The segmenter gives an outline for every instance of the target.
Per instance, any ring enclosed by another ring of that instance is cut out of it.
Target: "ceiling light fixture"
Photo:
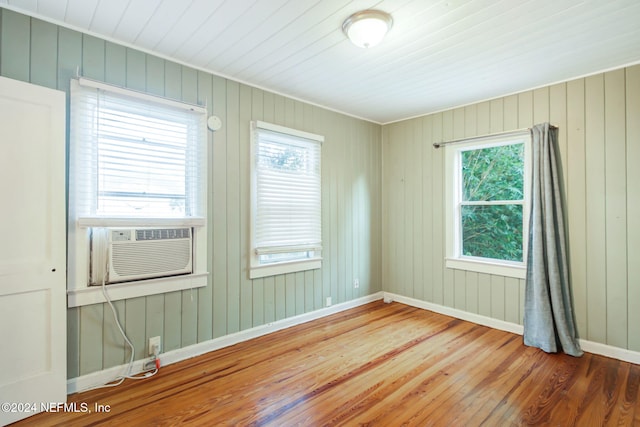
[[[386,34],[391,28],[393,23],[393,19],[388,13],[378,10],[365,10],[355,13],[347,18],[344,22],[342,27],[344,32],[354,45],[359,47],[366,48],[372,47],[380,43]]]

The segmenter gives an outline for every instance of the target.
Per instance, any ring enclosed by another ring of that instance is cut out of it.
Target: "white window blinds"
[[[261,263],[267,263],[307,258],[319,258],[322,246],[321,227],[321,147],[322,137],[262,122],[255,122],[254,129],[254,249]]]
[[[81,79],[71,81],[70,199],[70,209],[75,217],[91,225],[91,218],[188,218],[203,217],[206,208],[203,204],[206,179],[206,114],[203,108],[114,87]]]

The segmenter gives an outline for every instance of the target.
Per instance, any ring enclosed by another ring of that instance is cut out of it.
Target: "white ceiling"
[[[386,123],[475,102],[640,62],[640,0],[255,0],[0,0],[2,6],[178,61],[228,78],[380,123]],[[368,8],[381,9],[392,14],[395,24],[386,39],[377,47],[367,50],[354,47],[341,32],[341,24],[351,13]]]

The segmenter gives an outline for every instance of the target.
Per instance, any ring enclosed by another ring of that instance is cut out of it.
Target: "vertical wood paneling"
[[[139,51],[127,47],[126,52],[126,86],[131,89],[141,91],[145,91],[146,85],[146,55]]]
[[[347,198],[345,194],[346,188],[345,182],[347,173],[342,166],[345,160],[345,144],[340,144],[334,152],[333,164],[335,165],[336,185],[335,189],[336,193],[336,212],[337,218],[343,219],[343,221],[337,221],[338,225],[335,236],[337,249],[336,256],[337,275],[333,290],[334,302],[342,302],[346,300],[346,290],[345,286],[346,276],[346,252],[342,249],[346,244],[346,233],[349,229],[349,225],[346,219],[346,214],[347,210],[346,205]],[[344,132],[344,120],[336,115],[335,120],[336,127],[335,132]]]
[[[491,275],[487,274],[478,274],[478,314],[489,317],[491,316]]]
[[[502,128],[499,130],[505,131],[519,128],[519,120],[520,114],[519,109],[521,104],[520,100],[521,96],[516,95],[512,95],[504,98],[503,109]]]
[[[103,304],[94,304],[92,305],[84,306],[80,308],[80,324],[79,335],[80,343],[79,374],[82,375],[99,370],[103,368],[103,356],[102,352],[103,340]]]
[[[276,320],[275,303],[275,279],[273,276],[271,277],[264,278],[264,287],[263,291],[264,299],[264,323],[270,323]],[[254,293],[256,296],[260,294]]]
[[[505,320],[505,298],[506,300],[505,291],[505,278],[500,276],[491,275],[491,317],[501,320]]]
[[[122,47],[122,46],[107,42],[105,48],[105,81],[108,83],[119,86],[125,86],[127,76],[126,69],[126,48]]]
[[[125,301],[125,323],[123,327],[128,338],[135,348],[134,359],[140,359],[146,357],[147,353],[146,331],[146,297],[132,298]],[[81,360],[90,355],[89,351],[81,350]],[[128,361],[130,357],[130,349],[126,348],[126,357]],[[84,340],[81,335],[81,346],[84,345]]]
[[[522,317],[520,313],[520,288],[519,279],[508,277],[505,280],[505,307],[504,320],[514,323],[521,324],[522,322]]]
[[[226,135],[227,139],[226,161],[227,165],[227,197],[226,201],[227,219],[226,229],[227,233],[227,268],[228,272],[227,279],[227,333],[232,333],[240,331],[240,315],[241,311],[240,300],[240,206],[239,165],[240,165],[239,152],[240,143],[239,138],[240,127],[239,118],[240,105],[239,100],[239,84],[235,82],[227,82],[227,94],[226,98],[227,114],[227,131]]]
[[[323,160],[321,165],[323,178],[321,191],[322,195],[322,228],[323,250],[323,260],[322,291],[321,303],[323,307],[326,305],[326,298],[331,296],[331,284],[333,276],[331,268],[331,257],[330,255],[333,251],[331,236],[332,236],[332,229],[336,224],[332,222],[333,216],[331,215],[332,209],[331,190],[330,192],[333,181],[333,176],[331,169],[331,165],[325,160]],[[328,128],[330,121],[329,112],[323,110],[318,112],[317,116],[317,121],[320,126],[318,130]],[[322,150],[322,158],[328,159],[331,148],[333,144],[328,143],[332,138],[329,132],[324,134],[325,140]],[[326,248],[330,250],[329,255],[325,252]]]
[[[606,286],[602,286],[606,281],[606,233],[605,228],[606,222],[605,205],[606,201],[605,184],[604,107],[604,78],[602,74],[585,78],[585,99],[586,171],[586,185],[587,189],[586,206],[587,294],[587,310],[589,314],[588,328],[586,332],[586,338],[597,342],[606,343],[607,319]]]
[[[182,89],[182,67],[178,64],[169,61],[165,61],[164,66],[165,67],[164,74],[165,78],[164,87],[164,95],[169,98],[176,99],[181,99]]]
[[[243,200],[249,200],[250,184],[250,133],[249,124],[252,119],[252,88],[245,85],[240,85],[240,97],[239,120],[238,124],[239,132],[239,186],[238,190],[239,196],[239,207],[240,211],[238,215],[239,225],[239,246],[238,273],[241,300],[240,304],[241,310],[240,329],[244,330],[264,323],[264,303],[261,289],[254,287],[248,277],[247,268],[249,261],[249,226],[250,218],[248,206],[242,203]],[[259,282],[264,285],[263,280]]]
[[[526,92],[524,95],[531,93],[532,99],[527,101],[525,104],[521,105],[519,126],[522,128],[532,126],[539,123],[543,123],[549,121],[550,113],[550,91],[548,86],[543,88],[539,88],[532,92]]]
[[[297,272],[294,274],[295,288],[295,314],[303,314],[305,311],[305,272]]]
[[[433,249],[432,258],[433,302],[440,304],[444,304],[444,260],[445,252],[444,229],[445,219],[443,214],[444,198],[444,182],[442,178],[444,169],[444,150],[434,149],[431,166],[432,173],[434,178],[432,182],[433,200],[431,204],[433,221],[432,230],[433,240],[432,245]],[[443,142],[443,133],[444,121],[443,114],[436,114],[432,120],[432,142]],[[388,203],[383,199],[383,205]],[[383,257],[386,258],[386,252]]]
[[[433,209],[434,189],[433,190],[434,180],[431,171],[431,165],[433,164],[434,152],[432,134],[432,117],[424,117],[421,120],[422,137],[419,139],[422,146],[422,191],[424,196],[422,202],[422,226],[423,232],[422,236],[423,248],[422,259],[417,260],[423,265],[421,298],[428,301],[433,301],[434,287],[433,275],[434,269],[434,231],[433,227],[434,219]]]
[[[197,341],[202,342],[213,338],[213,287],[210,280],[209,285],[203,288],[198,289]],[[198,83],[197,88],[197,104],[207,106],[208,112],[211,111],[213,84],[211,75],[198,70],[197,79]],[[207,161],[209,165],[213,165],[213,140],[214,136],[213,132],[207,129]],[[207,262],[207,271],[210,273],[212,269],[213,242],[208,238],[207,245],[207,252],[209,255]],[[207,212],[212,212],[215,207],[213,197],[209,192],[207,195]],[[213,179],[214,171],[209,167],[206,183],[207,182],[209,186]],[[211,214],[208,215],[209,224],[211,224]],[[208,234],[212,229],[208,228]]]
[[[640,244],[640,185],[640,170],[637,166],[640,162],[640,116],[640,64],[626,69],[626,132],[627,150],[626,155],[627,177],[627,239],[628,297],[627,302],[628,320],[627,333],[629,350],[640,351],[640,333],[637,328],[640,323],[640,312],[637,305],[640,300]]]
[[[197,342],[197,317],[198,297],[197,290],[191,289],[182,291],[181,308],[181,345],[182,347],[194,344]]]
[[[587,281],[586,248],[586,165],[585,138],[585,84],[583,79],[567,83],[567,151],[565,176],[567,176],[567,225],[569,236],[568,244],[570,268],[577,328],[583,338],[587,331]]]
[[[2,21],[0,26],[2,33],[0,37],[0,49],[2,53],[0,60],[0,74],[5,77],[28,82],[30,74],[30,44],[31,38],[30,29],[31,19],[24,15],[19,14],[9,10],[3,9],[1,17]]]
[[[349,264],[350,268],[350,275],[353,281],[361,275],[358,266],[361,254],[360,249],[360,235],[359,230],[361,223],[359,215],[360,213],[359,205],[363,202],[361,195],[361,189],[358,187],[356,177],[352,175],[350,179],[352,183],[351,188],[352,195],[350,204],[351,208],[351,234],[349,237],[352,245]],[[360,152],[362,142],[359,136],[364,133],[361,126],[353,126],[349,133],[352,137],[352,144],[350,144],[350,151],[349,158],[351,170],[363,170],[361,164],[363,160],[363,156]],[[360,288],[355,288],[353,285],[348,287],[351,291],[351,299],[360,295]],[[309,297],[307,295],[308,289],[305,289],[305,306]]]
[[[304,276],[302,280],[304,289],[304,306],[302,310],[302,313],[312,311],[314,308],[314,270],[309,270],[302,273],[300,273]]]
[[[412,280],[413,284],[413,297],[419,299],[424,299],[424,262],[425,254],[424,247],[427,241],[424,238],[424,223],[423,204],[420,198],[411,197],[413,208],[412,214],[413,230],[413,245],[412,256],[413,276]],[[424,156],[423,151],[425,148],[422,140],[423,132],[422,125],[424,120],[420,119],[414,119],[411,151],[414,155],[410,157],[412,163],[410,166],[411,170],[415,171],[412,181],[413,185],[413,189],[410,194],[424,194],[424,170],[422,166]]]
[[[478,313],[479,300],[478,277],[478,273],[475,272],[467,271],[464,277],[465,291],[465,299],[464,310],[473,313]],[[480,113],[485,117],[488,117],[488,109],[485,114],[486,107],[481,104],[476,104],[465,107],[464,136],[476,136],[483,133],[478,129],[479,111],[484,113]]]
[[[4,26],[5,25],[3,25],[5,17],[3,17],[3,15],[4,9],[0,9],[0,75],[2,75],[2,69],[3,55],[2,55],[4,50],[3,47],[4,47],[3,40],[3,34],[6,32],[3,30]],[[5,54],[7,54],[6,51]]]
[[[466,290],[465,299],[465,311],[473,313],[478,313],[479,309],[479,273],[470,271],[467,271],[465,277]]]
[[[226,180],[227,174],[227,136],[226,81],[221,78],[213,77],[213,97],[212,114],[221,118],[222,126],[215,134],[211,148],[213,149],[213,163],[212,167],[213,179],[209,196],[213,198],[213,211],[209,213],[213,238],[213,253],[209,256],[213,257],[213,271],[210,272],[213,290],[213,338],[224,336],[227,332],[227,238],[227,211],[226,207],[227,191],[227,184]]]
[[[101,81],[105,81],[106,77],[105,59],[106,55],[105,50],[105,42],[98,38],[86,35],[82,35],[82,62],[80,71],[82,76],[85,77]]]
[[[39,20],[31,20],[31,35],[30,82],[39,85],[55,89],[57,84],[57,50],[58,34],[56,26]]]
[[[153,295],[146,297],[145,322],[146,329],[143,352],[144,356],[148,356],[148,344],[149,338],[157,336],[164,337],[164,322],[165,300],[164,294],[159,294],[157,295]]]
[[[568,144],[567,139],[568,130],[567,121],[567,93],[566,84],[562,83],[549,87],[549,117],[548,121],[552,124],[558,127],[558,145],[560,157],[562,164],[561,174],[563,189],[564,200],[567,201],[567,196],[566,191],[568,184],[568,157],[567,148]],[[567,212],[565,209],[565,225],[568,218]],[[536,121],[536,124],[541,122]]]
[[[193,289],[182,291],[182,299],[181,340],[182,346],[191,345],[197,343],[198,309],[198,291]],[[198,82],[197,71],[186,67],[182,67],[181,78],[181,101],[196,104],[198,99]],[[128,53],[128,57],[136,57]]]
[[[280,320],[286,318],[285,307],[286,300],[285,281],[285,276],[279,275],[275,276],[274,293],[274,301],[275,315],[274,320]]]
[[[606,243],[607,343],[625,349],[627,345],[627,252],[626,237],[627,233],[626,178],[626,139],[625,94],[624,69],[605,73],[605,115],[604,119],[605,127],[605,191]]]
[[[504,129],[503,121],[505,116],[504,111],[504,104],[505,100],[502,98],[490,101],[490,112],[489,133],[497,133],[503,131]]]
[[[285,296],[284,300],[285,304],[285,317],[293,317],[296,313],[296,278],[295,273],[290,273],[285,275],[284,279],[285,285]]]
[[[66,331],[67,337],[67,378],[74,378],[80,375],[79,372],[79,363],[80,351],[79,347],[80,339],[80,308],[77,307],[67,309],[67,327]]]
[[[447,111],[442,114],[442,126],[438,141],[448,141],[463,136],[463,130],[459,130],[454,134],[454,111]],[[443,290],[443,304],[447,306],[453,307],[455,295],[454,294],[454,285],[453,270],[444,267],[443,272],[443,280],[442,284]],[[440,224],[443,234],[440,244],[442,248],[442,255],[446,257],[446,243],[444,240],[445,236],[445,222],[444,211],[442,214],[442,221]],[[445,198],[444,187],[443,188],[442,201],[444,202]],[[446,182],[442,177],[441,181],[443,187]],[[442,204],[437,208],[441,211],[443,211]],[[442,165],[442,170],[444,173],[444,162]],[[440,262],[444,264],[442,260]]]
[[[103,307],[103,341],[102,345],[103,357],[103,368],[107,368],[125,363],[125,350],[127,347],[125,340],[118,328],[116,321],[120,323],[121,326],[125,324],[125,301],[114,301],[113,305],[117,316],[114,316],[113,312],[109,306],[105,304]]]
[[[164,60],[160,58],[152,56],[146,56],[145,59],[146,62],[145,67],[145,92],[159,96],[165,96],[165,71]]]
[[[271,322],[274,320],[274,283],[273,278],[260,279],[252,280],[253,314],[253,326]],[[264,116],[263,112],[264,106],[264,91],[256,89],[251,89],[251,104],[250,108],[252,120],[264,120]],[[245,231],[245,243],[247,249],[243,251],[248,257],[249,246],[249,228],[250,214],[247,208],[243,210],[246,212],[246,218],[243,222],[247,228]],[[243,267],[243,276],[247,276],[248,262],[248,258]],[[247,153],[246,166],[250,171],[250,160]],[[250,151],[250,137],[249,134],[246,149]],[[245,191],[250,191],[248,182]],[[248,175],[246,179],[250,179]]]
[[[178,291],[165,294],[164,320],[163,351],[169,351],[177,349],[181,347],[181,337],[182,325],[181,321],[182,297],[182,292]]]

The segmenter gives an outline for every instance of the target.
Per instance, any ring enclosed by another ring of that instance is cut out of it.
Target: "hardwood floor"
[[[640,425],[640,366],[590,354],[578,358],[554,354],[523,346],[522,337],[396,303],[375,302],[366,305],[162,368],[158,375],[143,381],[128,381],[117,388],[96,390],[69,396],[69,401],[87,405],[93,413],[49,413],[37,415],[14,425],[67,426],[108,425],[173,425],[177,424],[281,426],[358,425],[476,426],[537,425],[571,426]],[[96,404],[109,406],[111,411],[99,413],[94,411]]]

